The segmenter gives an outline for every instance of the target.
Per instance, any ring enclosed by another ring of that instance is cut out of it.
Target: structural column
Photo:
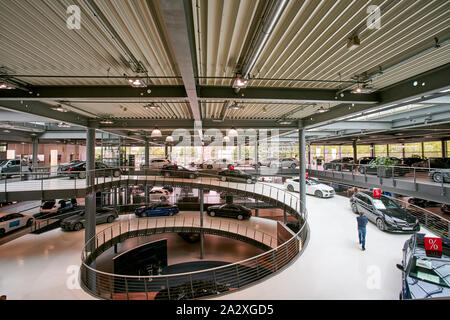
[[[357,161],[357,145],[356,140],[353,140],[353,155],[354,163],[358,162]]]
[[[144,157],[144,164],[145,168],[148,168],[149,166],[149,142],[146,138],[145,142]]]
[[[259,172],[259,164],[258,166],[259,160],[259,133],[257,132],[255,144],[255,168],[257,175]]]
[[[200,225],[203,229],[203,221],[204,205],[204,194],[203,189],[198,189],[199,194],[200,208]],[[200,236],[200,259],[203,259],[204,255],[204,234],[202,229],[201,228]]]
[[[370,144],[370,157],[374,158],[375,156],[375,146],[372,142],[372,144]]]
[[[33,145],[32,152],[32,164],[33,172],[35,172],[37,171],[38,163],[38,139],[37,137],[33,137],[32,141]]]
[[[169,158],[168,155],[168,146],[169,145],[165,144],[165,158],[168,159]]]
[[[300,202],[301,200],[300,207],[300,213],[304,213],[306,209],[306,162],[305,149],[306,145],[305,134],[305,128],[303,127],[303,123],[300,119],[298,124],[299,130],[298,129],[299,146],[299,184]]]
[[[443,139],[441,141],[441,148],[442,154],[442,158],[446,158],[447,156],[447,146],[446,141],[447,140]]]
[[[95,173],[91,170],[95,169],[95,128],[87,128],[86,147],[86,181],[87,193],[85,197],[85,215],[86,219],[85,234],[85,242],[95,236],[96,216],[96,194],[93,189],[94,187],[94,183]]]

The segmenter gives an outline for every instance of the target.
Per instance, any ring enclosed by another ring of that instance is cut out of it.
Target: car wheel
[[[252,179],[248,178],[250,179],[247,179],[247,184],[251,184],[252,183]]]
[[[366,170],[366,168],[365,167],[362,167],[358,168],[359,173],[364,174],[365,174]]]
[[[121,174],[120,171],[117,170],[113,172],[113,176],[117,178],[120,177]]]
[[[287,188],[288,191],[293,192],[294,192],[294,187],[292,185],[288,185]]]
[[[295,169],[296,168],[296,164],[294,163],[290,165],[291,170],[292,169]]]
[[[378,218],[376,222],[376,224],[379,229],[379,230],[384,231],[385,229],[385,225],[381,218]]]
[[[114,220],[115,219],[114,216],[108,216],[107,221],[107,223],[112,223]]]
[[[353,212],[356,214],[359,214],[359,212],[355,203],[352,203],[351,207]]]
[[[160,199],[161,201],[165,201],[168,199],[164,196],[161,196]]]
[[[29,219],[26,224],[26,227],[30,227],[32,225],[33,221],[33,219]]]
[[[243,220],[243,215],[238,215],[237,218],[239,220]]]
[[[74,227],[74,230],[77,231],[81,230],[83,227],[81,223],[76,223]]]
[[[432,178],[434,182],[439,183],[443,182],[442,181],[442,173],[435,173]]]
[[[224,182],[226,182],[226,177],[222,176],[224,177],[221,177],[221,180]]]
[[[317,190],[317,192],[316,190],[314,194],[316,197],[323,198],[323,194],[320,190]]]
[[[81,179],[85,179],[86,177],[86,172],[81,172],[78,174],[78,178]]]
[[[215,216],[215,211],[210,211],[209,214],[212,218],[213,217]]]

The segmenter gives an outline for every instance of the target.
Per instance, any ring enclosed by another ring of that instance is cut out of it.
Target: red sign
[[[442,255],[442,238],[428,237],[424,237],[424,239],[426,254],[429,257],[435,257],[440,258]]]
[[[381,189],[375,188],[373,190],[373,197],[376,199],[380,199],[381,197]]]
[[[306,179],[309,179],[309,173],[306,173]]]
[[[234,165],[230,165],[229,169],[232,170],[234,170]]]

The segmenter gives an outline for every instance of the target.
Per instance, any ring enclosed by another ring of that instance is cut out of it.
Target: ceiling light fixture
[[[324,113],[328,111],[329,110],[325,109],[322,105],[318,110],[317,108],[317,112],[320,113]]]
[[[107,124],[107,125],[115,123],[110,119],[104,119],[100,121],[100,124]]]
[[[68,112],[68,110],[60,105],[56,106],[55,106],[51,108],[52,110],[60,112]]]
[[[283,125],[289,125],[293,122],[292,121],[284,119],[282,119],[278,121],[278,124]]]
[[[0,82],[0,89],[5,89],[9,90],[11,89],[15,89],[15,87],[9,85],[3,82]]]
[[[240,74],[237,74],[233,81],[232,86],[232,88],[237,88],[241,89],[242,88],[246,88],[248,84],[248,80],[243,78],[242,77]]]
[[[143,106],[145,108],[143,109],[150,110],[156,110],[161,108],[160,106],[153,103],[148,103],[150,104],[147,104]]]
[[[174,141],[174,138],[171,136],[167,136],[165,141],[170,143]]]
[[[162,135],[161,130],[160,130],[156,127],[155,127],[152,132],[151,135],[151,137],[161,137]]]
[[[145,78],[140,78],[134,77],[136,78],[129,78],[127,79],[129,83],[132,87],[139,88],[147,87],[147,83]]]
[[[236,104],[238,103],[235,103],[231,104],[228,108],[228,109],[233,110],[241,110],[245,109],[245,106],[241,105]]]
[[[351,51],[359,47],[360,45],[360,40],[358,35],[356,34],[355,34],[348,39],[347,44],[347,48],[350,52]]]
[[[66,123],[62,122],[61,122],[56,125],[60,128],[70,128],[70,125]]]
[[[224,136],[223,138],[223,142],[229,142],[230,140],[231,139],[227,136]]]
[[[372,88],[365,86],[367,85],[363,85],[361,86],[359,85],[351,91],[351,93],[356,94],[369,94],[374,92],[375,90]]]

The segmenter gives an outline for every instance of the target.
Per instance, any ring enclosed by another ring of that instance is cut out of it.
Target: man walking
[[[358,217],[357,218],[358,233],[359,239],[359,243],[362,244],[362,249],[364,252],[365,248],[366,228],[366,226],[368,222],[368,218],[364,216],[362,212],[360,212]]]

